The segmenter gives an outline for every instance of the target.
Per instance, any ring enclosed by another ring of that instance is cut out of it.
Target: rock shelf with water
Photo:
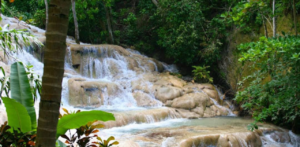
[[[65,65],[65,72],[63,82],[62,101],[63,107],[72,110],[80,109],[84,111],[92,109],[104,110],[114,113],[116,121],[105,122],[106,129],[100,131],[99,135],[104,137],[115,136],[120,143],[119,147],[174,147],[231,146],[299,146],[299,137],[286,130],[280,128],[269,124],[260,124],[260,129],[253,132],[247,131],[247,125],[254,120],[244,119],[236,117],[223,117],[226,116],[236,116],[232,113],[230,100],[225,102],[222,94],[214,85],[203,83],[194,83],[183,80],[171,74],[178,71],[174,65],[169,65],[143,55],[137,51],[114,45],[93,45],[81,43],[80,45],[76,44],[73,38],[68,36],[67,43]],[[24,63],[33,65],[33,69],[37,74],[42,75],[43,71],[43,50],[36,50],[36,46],[26,48],[27,52],[20,53],[13,56]],[[36,27],[29,25],[24,22],[19,22],[11,18],[3,16],[1,25],[10,24],[10,28],[25,29],[34,34],[40,41],[45,42],[45,31]],[[10,71],[10,66],[15,60],[10,58],[4,57],[3,52],[0,52],[0,64],[9,75]],[[0,111],[1,124],[6,120],[5,108],[1,104]],[[38,103],[35,108],[38,109]]]

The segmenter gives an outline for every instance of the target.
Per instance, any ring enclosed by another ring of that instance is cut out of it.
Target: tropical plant
[[[114,145],[118,145],[120,143],[118,141],[114,141],[116,139],[112,136],[107,139],[108,140],[103,140],[99,137],[97,137],[97,140],[101,141],[97,143],[100,145],[98,146],[103,147],[110,147]],[[112,141],[114,142],[110,143]]]
[[[33,70],[32,69],[33,66],[31,65],[26,65],[25,69],[27,77],[28,77],[31,89],[32,96],[34,100],[35,101],[41,93],[41,79],[39,75],[35,74]],[[10,94],[9,94],[11,86],[10,85],[10,77],[8,74],[7,76],[3,67],[0,67],[0,69],[2,73],[3,76],[0,76],[1,87],[0,92],[0,98],[3,98],[2,97],[2,96],[3,91],[6,95],[6,97],[10,97]],[[25,65],[22,62],[18,62],[16,66],[18,66]],[[13,73],[15,75],[19,73]],[[1,99],[0,99],[0,100],[1,103]]]
[[[24,46],[28,46],[32,43],[34,43],[40,46],[42,46],[42,44],[38,39],[28,32],[27,31],[26,29],[17,30],[13,29],[9,29],[9,24],[6,25],[0,28],[0,49],[2,49],[3,50],[5,55],[11,56],[14,53],[20,52]]]
[[[36,136],[34,133],[30,132],[24,133],[19,129],[15,130],[14,128],[11,132],[10,130],[11,128],[8,124],[7,126],[7,122],[5,122],[0,128],[0,147],[1,145],[4,147],[8,147],[12,145],[19,147],[34,147],[35,145],[35,140]]]
[[[32,94],[31,88],[29,82],[28,76],[24,67],[22,63],[21,62],[17,62],[11,65],[10,83],[9,84],[10,87],[12,99],[8,98],[2,98],[3,101],[5,105],[8,116],[8,123],[13,129],[17,129],[20,128],[20,130],[24,133],[31,131],[35,131],[37,125],[36,124],[36,115],[34,105],[34,100]]]
[[[265,37],[261,37],[259,41],[240,45],[239,48],[242,52],[242,57],[238,60],[241,62],[251,62],[252,66],[248,67],[254,72],[239,82],[240,90],[237,94],[235,100],[243,105],[241,106],[252,115],[256,121],[271,121],[277,125],[286,126],[293,129],[294,132],[300,132],[299,124],[300,112],[299,113],[300,103],[299,95],[300,91],[300,86],[299,82],[300,76],[300,38],[295,36],[286,36],[284,37],[280,37],[276,39],[268,39]],[[250,126],[255,127],[255,123]]]
[[[213,82],[213,78],[208,74],[211,72],[206,69],[210,67],[208,66],[193,66],[194,70],[192,71],[194,76],[194,80],[201,82],[208,82],[212,83]]]
[[[10,89],[12,94],[12,99],[8,98],[2,98],[3,102],[5,105],[8,119],[8,123],[9,127],[16,131],[13,132],[14,139],[22,139],[22,137],[27,137],[27,140],[23,138],[23,141],[27,143],[33,140],[28,140],[29,138],[34,139],[33,136],[28,138],[28,134],[29,135],[35,134],[36,128],[36,117],[35,113],[33,96],[31,90],[27,73],[22,63],[18,62],[11,65],[10,84]],[[92,111],[85,111],[83,112],[77,111],[77,113],[69,113],[66,109],[62,109],[69,115],[63,115],[59,121],[57,127],[57,137],[63,135],[70,129],[74,129],[79,128],[79,132],[82,128],[80,127],[88,124],[84,131],[86,136],[90,136],[85,133],[88,132],[95,133],[97,132],[96,128],[99,128],[104,125],[92,125],[87,122],[93,122],[97,120],[102,121],[115,120],[113,114],[101,111],[96,110]],[[79,140],[80,144],[84,143],[87,139]],[[4,124],[3,131],[7,130],[6,124]],[[3,144],[10,143],[3,140]],[[12,144],[16,145],[16,142],[12,142]],[[32,141],[31,145],[34,145]],[[19,136],[21,138],[16,138]],[[17,142],[20,143],[21,141]]]

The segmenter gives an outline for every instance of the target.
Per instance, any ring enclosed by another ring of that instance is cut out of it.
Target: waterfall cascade
[[[65,62],[65,72],[63,82],[62,101],[63,107],[73,110],[78,109],[84,111],[92,109],[97,109],[113,112],[117,120],[103,123],[107,128],[100,131],[99,136],[106,137],[113,135],[120,143],[119,147],[172,147],[176,146],[185,147],[220,146],[299,146],[300,141],[299,137],[291,132],[269,124],[260,124],[260,129],[253,132],[247,131],[247,126],[253,120],[235,117],[236,111],[232,111],[230,102],[224,100],[222,92],[214,86],[210,84],[200,84],[187,82],[171,74],[178,71],[174,65],[168,65],[143,55],[137,51],[113,45],[95,45],[85,44],[77,45],[69,36],[67,42],[68,44]],[[12,28],[26,28],[42,41],[45,41],[45,31],[22,22],[18,26],[13,18],[4,17],[1,23],[10,24]],[[27,64],[33,65],[35,73],[43,75],[43,63],[27,52],[15,54],[15,58]],[[9,73],[9,65],[15,61],[15,59],[5,59],[0,51],[1,66],[5,67],[7,73]],[[0,123],[6,119],[5,113],[5,109],[2,104],[0,107]],[[38,52],[39,56],[43,52]],[[38,109],[38,103],[35,108]]]

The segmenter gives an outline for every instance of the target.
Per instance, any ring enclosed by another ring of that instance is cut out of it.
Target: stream
[[[288,146],[295,147],[300,146],[300,138],[292,132],[270,124],[264,123],[259,123],[259,129],[253,132],[249,131],[246,126],[254,121],[250,119],[237,117],[228,101],[223,103],[224,97],[221,91],[214,86],[187,82],[171,74],[178,72],[176,66],[163,63],[148,57],[134,50],[111,45],[94,45],[86,44],[76,45],[74,40],[70,36],[67,40],[68,45],[65,63],[65,72],[63,81],[62,102],[62,107],[66,108],[71,111],[79,109],[83,111],[94,110],[101,110],[113,113],[116,117],[116,121],[104,122],[105,129],[101,129],[98,135],[102,138],[107,138],[112,135],[120,142],[119,147],[200,147],[208,146],[210,147],[219,146],[248,146],[281,147]],[[42,76],[43,72],[43,63],[36,58],[40,55],[33,51],[34,47],[28,47],[26,52],[15,54],[15,58],[28,65],[33,65],[33,69],[38,75]],[[37,36],[40,40],[44,40],[44,30],[29,25],[33,34]],[[14,24],[11,18],[4,17],[2,23],[7,23]],[[6,63],[9,65],[16,61],[10,58]],[[5,112],[5,108],[1,104],[0,111]],[[1,116],[0,124],[5,118],[5,116]],[[35,105],[38,114],[38,102]]]

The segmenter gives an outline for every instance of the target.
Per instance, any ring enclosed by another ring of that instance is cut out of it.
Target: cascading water
[[[183,147],[216,146],[254,146],[258,145],[263,146],[299,146],[300,140],[298,136],[292,133],[269,124],[259,124],[262,129],[255,132],[251,132],[247,130],[247,126],[253,120],[244,119],[234,116],[231,110],[218,103],[224,99],[222,92],[212,86],[190,83],[184,81],[168,73],[178,72],[176,66],[162,63],[143,55],[137,51],[109,45],[93,45],[83,44],[79,45],[71,44],[75,41],[69,38],[66,40],[69,43],[66,54],[65,65],[65,72],[62,85],[63,89],[62,94],[62,106],[70,110],[79,109],[83,111],[94,109],[106,110],[115,114],[116,121],[103,123],[107,129],[101,130],[99,136],[106,138],[110,136],[115,136],[120,143],[119,147],[170,147],[179,146]],[[27,64],[33,65],[33,69],[40,77],[43,73],[43,64],[25,51],[24,53],[15,55],[15,58]],[[29,27],[35,29],[34,34],[42,39],[44,38],[44,31],[33,26]],[[210,118],[198,118],[201,117],[210,117],[222,115],[226,114],[230,116]],[[3,17],[4,21],[8,23],[13,23],[9,18]],[[0,105],[0,112],[4,110],[3,105]],[[16,60],[10,60],[9,64],[13,63]],[[221,111],[227,113],[216,114]],[[206,103],[203,106],[199,101]],[[38,103],[36,103],[36,109],[38,109]]]

